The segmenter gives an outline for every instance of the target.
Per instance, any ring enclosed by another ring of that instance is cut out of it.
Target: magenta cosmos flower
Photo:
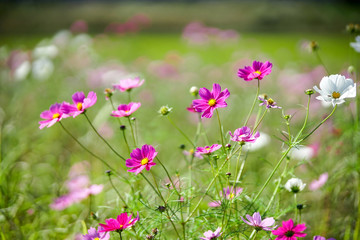
[[[128,105],[124,104],[120,104],[117,111],[112,111],[112,112],[111,116],[116,117],[128,117],[138,109],[141,105],[141,104],[139,101],[138,103],[134,102],[130,102]]]
[[[248,127],[244,126],[244,127],[236,129],[232,135],[231,131],[229,131],[229,135],[233,138],[230,139],[233,141],[245,143],[246,142],[252,143],[256,141],[260,136],[260,134],[261,133],[257,132],[253,135],[251,129]]]
[[[226,187],[228,188],[224,188],[222,192],[220,192],[220,196],[226,198],[227,200],[231,200],[242,193],[243,189],[244,188],[237,187],[234,192],[233,187]],[[207,205],[210,207],[217,207],[221,206],[222,201],[213,201],[215,202],[211,202]]]
[[[222,232],[221,231],[220,233],[221,229],[222,228],[218,227],[215,232],[213,232],[210,230],[205,232],[204,235],[206,237],[200,237],[200,239],[205,240],[212,240],[216,239],[221,236]]]
[[[124,230],[124,229],[132,227],[139,219],[139,213],[137,213],[137,217],[133,219],[132,218],[132,214],[128,215],[127,213],[123,213],[119,215],[118,214],[117,219],[111,219],[113,218],[107,219],[105,220],[106,224],[99,224],[103,229],[98,232],[102,233],[101,232],[120,231]]]
[[[86,109],[92,106],[96,103],[97,99],[96,93],[91,91],[86,98],[84,92],[77,92],[72,95],[73,104],[65,103],[63,104],[61,110],[65,113],[70,115],[74,117],[74,118],[85,111],[85,109]]]
[[[270,74],[271,73],[272,63],[271,63],[267,61],[264,63],[256,61],[254,61],[252,66],[245,66],[244,69],[239,69],[238,72],[238,76],[246,81],[250,81],[256,78],[259,80],[263,79],[264,77],[265,76]]]
[[[110,233],[106,232],[99,232],[103,230],[104,229],[100,226],[99,226],[97,231],[96,229],[92,227],[88,230],[88,234],[84,235],[81,236],[83,236],[83,240],[109,240],[110,238]]]
[[[199,91],[200,99],[193,100],[193,105],[195,109],[196,112],[203,112],[202,117],[203,118],[211,118],[213,114],[213,111],[217,108],[223,108],[227,106],[227,104],[225,101],[230,95],[228,88],[221,92],[221,86],[217,83],[213,84],[213,88],[212,92],[205,88],[200,88]]]
[[[279,236],[274,240],[297,240],[297,237],[304,237],[308,234],[304,233],[302,233],[306,228],[305,224],[299,224],[295,226],[292,219],[287,220],[289,221],[284,221],[282,222],[282,226],[277,229],[272,231],[272,234]]]
[[[251,216],[247,214],[246,217],[249,221],[246,220],[242,217],[241,217],[244,222],[249,225],[254,227],[256,231],[264,230],[266,231],[270,231],[276,228],[278,226],[273,226],[275,222],[274,218],[273,217],[269,218],[265,218],[263,221],[261,218],[261,216],[259,212],[256,212],[252,215],[254,216]]]
[[[133,79],[127,79],[121,80],[120,79],[119,84],[115,84],[112,86],[116,89],[120,90],[121,92],[130,91],[134,88],[140,87],[144,82],[144,80],[140,80],[140,79],[141,78],[137,77]]]
[[[152,161],[156,157],[157,153],[154,148],[150,145],[143,145],[141,149],[137,148],[132,151],[130,155],[131,158],[126,160],[126,166],[130,168],[129,172],[134,172],[136,175],[141,172],[145,167],[148,172],[150,170],[152,166],[156,165],[157,164]]]
[[[62,104],[56,103],[52,105],[51,105],[49,110],[43,111],[40,115],[41,118],[46,120],[40,121],[39,122],[40,126],[38,127],[41,129],[47,126],[48,127],[50,127],[63,118],[69,117],[68,116],[68,115],[64,113],[61,109]]]
[[[199,147],[196,148],[196,152],[194,153],[205,154],[210,154],[215,151],[221,148],[223,146],[218,144],[214,144],[210,147],[211,146]]]

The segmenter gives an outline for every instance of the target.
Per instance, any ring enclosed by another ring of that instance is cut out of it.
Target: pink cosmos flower
[[[92,106],[96,103],[97,99],[96,93],[91,91],[86,98],[84,92],[77,92],[72,95],[73,104],[65,103],[63,105],[61,109],[64,113],[68,114],[74,117],[74,118],[85,111],[88,108]]]
[[[134,172],[136,175],[141,172],[145,167],[148,172],[150,170],[152,166],[156,165],[157,164],[152,161],[156,157],[157,153],[154,148],[150,145],[143,145],[141,149],[137,148],[132,151],[130,155],[131,158],[126,160],[126,166],[130,168],[129,172]]]
[[[243,189],[244,188],[237,187],[234,192],[233,187],[226,187],[228,188],[224,188],[222,192],[220,192],[220,196],[226,198],[227,200],[231,200],[242,193]],[[210,207],[217,207],[221,206],[222,201],[213,201],[215,202],[211,202],[207,205]]]
[[[272,231],[272,234],[279,236],[274,240],[297,240],[297,237],[304,237],[308,234],[304,233],[302,233],[306,228],[305,224],[299,224],[295,226],[292,219],[287,220],[289,221],[284,221],[282,222],[282,226],[277,229]]]
[[[184,150],[183,153],[184,155],[198,157],[196,158],[202,159],[203,159],[203,158],[200,152],[196,152],[192,149],[191,149],[188,151]]]
[[[139,213],[137,213],[137,217],[133,219],[132,218],[132,214],[128,215],[125,211],[125,213],[121,213],[121,214],[117,216],[117,219],[111,219],[113,218],[107,219],[105,220],[106,224],[99,224],[99,225],[104,228],[98,232],[102,233],[101,232],[120,231],[124,230],[124,229],[132,227],[139,219]]]
[[[277,108],[281,109],[281,107],[276,105],[278,104],[271,98],[265,99],[267,98],[258,97],[258,99],[262,102],[258,105],[261,106],[265,105],[267,109],[272,108]]]
[[[229,131],[229,135],[233,138],[230,139],[233,141],[245,143],[246,142],[253,143],[260,137],[260,133],[258,132],[256,132],[253,136],[251,129],[248,127],[244,126],[244,127],[236,129],[232,135],[231,131]]]
[[[196,153],[203,154],[210,154],[215,151],[221,148],[223,146],[218,144],[213,144],[210,148],[210,146],[201,147],[197,147],[196,150],[195,155]]]
[[[239,69],[238,72],[238,76],[246,81],[250,81],[256,78],[261,81],[264,77],[265,76],[270,74],[271,73],[272,63],[271,63],[267,61],[264,63],[256,61],[254,61],[252,66],[245,66],[244,69]]]
[[[230,95],[228,88],[221,92],[221,86],[217,83],[213,84],[213,88],[212,92],[205,88],[200,88],[199,91],[200,99],[193,100],[193,105],[196,111],[199,112],[203,112],[202,117],[203,118],[211,118],[213,114],[213,111],[217,108],[223,108],[227,106],[227,104],[225,101]]]
[[[326,172],[322,174],[321,174],[318,180],[317,179],[312,181],[309,186],[309,189],[312,191],[314,191],[320,188],[327,182],[328,178],[328,173]]]
[[[264,230],[266,231],[270,231],[276,228],[278,226],[271,226],[274,225],[275,221],[273,217],[269,218],[265,218],[263,221],[261,218],[261,216],[259,212],[256,212],[252,215],[254,216],[251,216],[247,214],[246,217],[249,221],[246,220],[242,217],[241,217],[244,222],[249,225],[254,227],[256,231]]]
[[[331,238],[327,239],[325,237],[319,236],[315,236],[314,235],[313,240],[337,240],[335,238]]]
[[[187,111],[191,112],[196,113],[196,111],[192,103],[190,106],[186,108],[187,110]]]
[[[99,226],[97,231],[96,229],[92,227],[88,230],[88,234],[84,235],[81,235],[84,237],[81,239],[86,240],[109,240],[110,238],[110,233],[108,232],[101,232],[100,234],[100,231],[104,230],[103,227]]]
[[[222,232],[221,231],[220,233],[221,229],[222,228],[218,227],[215,232],[213,232],[210,230],[205,232],[204,235],[206,237],[200,237],[200,239],[205,240],[214,240],[221,236]]]
[[[128,105],[124,104],[120,104],[118,107],[118,110],[112,112],[111,116],[116,117],[128,117],[138,109],[141,105],[141,104],[139,101],[138,103],[134,102],[130,102]]]
[[[116,89],[120,90],[121,92],[130,91],[134,88],[140,87],[144,82],[144,80],[140,80],[140,79],[141,78],[137,77],[133,79],[127,79],[121,80],[120,79],[119,84],[115,84],[112,86]]]
[[[41,129],[45,127],[45,126],[50,127],[63,118],[69,117],[68,116],[68,115],[64,113],[61,109],[62,104],[56,103],[52,105],[51,105],[49,110],[47,110],[41,113],[40,116],[42,119],[46,119],[47,120],[39,121],[40,126],[38,127]]]

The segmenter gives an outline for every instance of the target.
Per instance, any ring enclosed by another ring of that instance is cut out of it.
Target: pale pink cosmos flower
[[[327,182],[328,178],[328,173],[326,172],[322,174],[321,174],[319,178],[319,179],[314,180],[310,183],[309,188],[312,191],[314,191],[320,188]]]
[[[184,150],[183,153],[184,155],[198,157],[196,158],[202,159],[203,159],[203,158],[200,152],[195,152],[194,149],[190,149],[189,151]]]
[[[62,108],[62,104],[56,103],[52,105],[51,105],[49,110],[47,110],[41,113],[40,116],[42,119],[46,119],[47,120],[39,121],[40,126],[38,127],[41,129],[45,127],[50,127],[61,120],[62,119],[68,117],[68,115],[63,112],[61,108]]]
[[[284,221],[282,222],[282,226],[277,229],[272,231],[273,236],[274,235],[277,235],[277,238],[274,240],[297,240],[297,237],[304,237],[308,234],[302,232],[307,229],[306,228],[305,224],[299,224],[295,226],[294,227],[294,223],[292,219],[287,220],[289,221]]]
[[[196,148],[196,152],[194,153],[205,154],[207,155],[210,154],[215,151],[221,148],[223,146],[218,144],[214,144],[210,147],[211,146],[199,147]]]
[[[133,219],[132,218],[132,214],[128,215],[125,211],[125,213],[121,213],[121,214],[117,216],[117,219],[111,219],[113,218],[107,219],[105,220],[106,224],[99,224],[103,229],[98,232],[102,233],[101,232],[120,231],[124,230],[124,229],[132,227],[139,219],[139,213],[137,213],[137,217]]]
[[[257,132],[254,134],[252,134],[252,132],[250,128],[245,126],[244,127],[236,129],[232,135],[231,131],[229,131],[229,135],[233,138],[230,139],[233,141],[245,143],[246,142],[253,143],[260,137],[260,133],[258,132]]]
[[[221,231],[221,227],[218,227],[215,232],[213,232],[210,230],[205,232],[204,235],[206,237],[200,237],[200,239],[205,240],[214,240],[221,236],[222,234],[223,233],[219,231]]]
[[[252,215],[254,216],[251,216],[247,214],[246,217],[248,220],[248,221],[241,217],[242,220],[247,224],[254,227],[256,231],[264,230],[266,231],[270,231],[276,228],[278,226],[273,226],[275,223],[275,221],[273,217],[267,218],[266,217],[263,221],[259,212],[256,212]]]
[[[258,99],[262,102],[258,105],[260,106],[264,106],[265,105],[267,109],[272,108],[277,108],[281,109],[281,107],[276,105],[278,104],[271,98],[266,98],[258,97]]]
[[[217,83],[213,84],[213,90],[210,92],[208,89],[204,88],[200,88],[199,91],[200,99],[193,100],[193,105],[196,111],[199,112],[203,112],[202,117],[203,118],[211,118],[213,114],[213,111],[217,108],[224,108],[228,105],[225,101],[230,95],[228,88],[221,92],[221,86]]]
[[[125,104],[121,104],[118,106],[118,110],[112,112],[111,116],[116,117],[128,117],[138,109],[141,105],[141,103],[139,102],[131,102],[127,105]]]
[[[234,191],[233,187],[226,187],[228,188],[224,188],[222,192],[220,192],[220,196],[226,198],[224,199],[231,200],[235,198],[235,197],[240,195],[242,193],[243,189],[244,188],[237,187]],[[221,206],[222,201],[221,200],[219,201],[210,202],[208,205],[210,207],[217,207]]]
[[[313,239],[314,240],[337,240],[335,238],[331,238],[327,239],[324,237],[320,236],[316,235],[318,236],[314,236]]]
[[[262,80],[265,76],[270,74],[272,69],[272,63],[271,63],[267,61],[264,63],[258,61],[254,61],[252,66],[245,66],[244,69],[239,69],[238,72],[238,76],[246,81],[250,81],[256,78],[259,80]]]
[[[148,172],[151,168],[151,167],[156,165],[157,164],[152,161],[156,157],[157,153],[154,148],[150,145],[143,145],[141,149],[139,148],[134,149],[130,154],[131,158],[126,160],[126,167],[132,168],[127,172],[133,172],[137,175],[138,174],[145,168]]]
[[[141,78],[137,77],[133,79],[130,79],[132,78],[120,80],[118,84],[114,84],[113,87],[116,89],[120,90],[121,92],[130,91],[134,88],[140,87],[144,82],[144,80],[140,80],[140,79]]]
[[[74,118],[80,114],[84,113],[86,109],[92,106],[96,103],[97,99],[96,93],[91,91],[86,98],[84,92],[77,92],[72,95],[73,104],[65,103],[62,106],[61,110],[65,113],[70,115],[74,117]]]
[[[90,228],[88,231],[88,234],[84,235],[81,235],[84,237],[81,239],[86,240],[109,240],[110,238],[110,233],[108,232],[99,232],[103,230],[103,227],[99,226],[97,230],[95,228],[91,227]]]

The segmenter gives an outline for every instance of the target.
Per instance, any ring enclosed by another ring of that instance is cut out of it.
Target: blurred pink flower
[[[213,232],[210,230],[205,232],[204,235],[206,237],[200,237],[200,239],[205,240],[214,240],[221,236],[222,234],[221,229],[222,228],[218,227],[215,232]]]
[[[125,104],[121,104],[118,106],[118,110],[112,112],[111,116],[116,117],[127,117],[131,116],[131,114],[135,112],[141,105],[141,103],[140,102],[136,103],[137,102],[131,102],[127,105]]]
[[[100,231],[104,230],[103,227],[99,226],[97,230],[95,228],[91,227],[90,228],[88,231],[88,234],[84,235],[81,235],[84,237],[81,239],[86,240],[109,240],[110,238],[110,233],[106,232],[107,233],[101,233]]]
[[[319,179],[314,180],[310,183],[309,188],[312,191],[314,191],[320,188],[327,182],[328,178],[328,173],[326,172],[322,174],[321,174],[319,178]]]
[[[84,33],[88,31],[88,26],[86,22],[87,21],[82,20],[78,20],[76,21],[71,25],[70,29],[72,33]]]
[[[198,147],[197,146],[195,154],[196,153],[203,154],[207,155],[210,154],[215,151],[221,148],[223,146],[218,144],[213,144],[212,146]]]
[[[228,188],[224,188],[222,192],[220,192],[220,196],[226,198],[224,199],[231,200],[235,198],[235,197],[240,195],[244,189],[239,187],[235,188],[235,192],[233,188],[234,187],[226,187]],[[217,207],[221,206],[222,200],[218,200],[220,201],[216,201],[208,203],[208,206],[211,207]]]
[[[270,231],[276,228],[278,226],[273,226],[275,223],[275,221],[273,217],[267,218],[266,217],[263,221],[259,212],[256,212],[252,215],[254,216],[251,216],[247,214],[246,217],[248,220],[249,221],[245,220],[241,215],[241,219],[247,224],[254,227],[256,231],[264,230],[266,231]]]
[[[184,155],[198,157],[196,158],[203,159],[202,154],[199,152],[193,150],[195,149],[191,149],[188,151],[184,150],[183,153]]]
[[[233,141],[245,143],[246,142],[253,143],[260,137],[260,133],[258,132],[256,132],[253,136],[251,129],[248,127],[244,126],[244,127],[236,129],[232,135],[231,131],[229,131],[229,135],[233,138],[230,139]]]
[[[132,79],[130,79],[132,78],[120,80],[118,84],[113,84],[113,87],[116,89],[120,90],[121,92],[130,91],[134,88],[140,87],[144,82],[144,80],[140,80],[140,78],[138,77]]]

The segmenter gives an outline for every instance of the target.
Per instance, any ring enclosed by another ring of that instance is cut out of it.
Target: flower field
[[[360,137],[359,133],[360,107],[358,90],[360,62],[360,26],[350,24],[337,34],[241,33],[235,30],[212,27],[199,22],[190,22],[178,33],[143,33],[150,19],[138,14],[124,24],[110,24],[102,34],[87,34],[87,22],[77,21],[68,29],[49,35],[4,36],[0,42],[0,239],[204,239],[260,239],[285,240],[308,239],[360,239]]]

